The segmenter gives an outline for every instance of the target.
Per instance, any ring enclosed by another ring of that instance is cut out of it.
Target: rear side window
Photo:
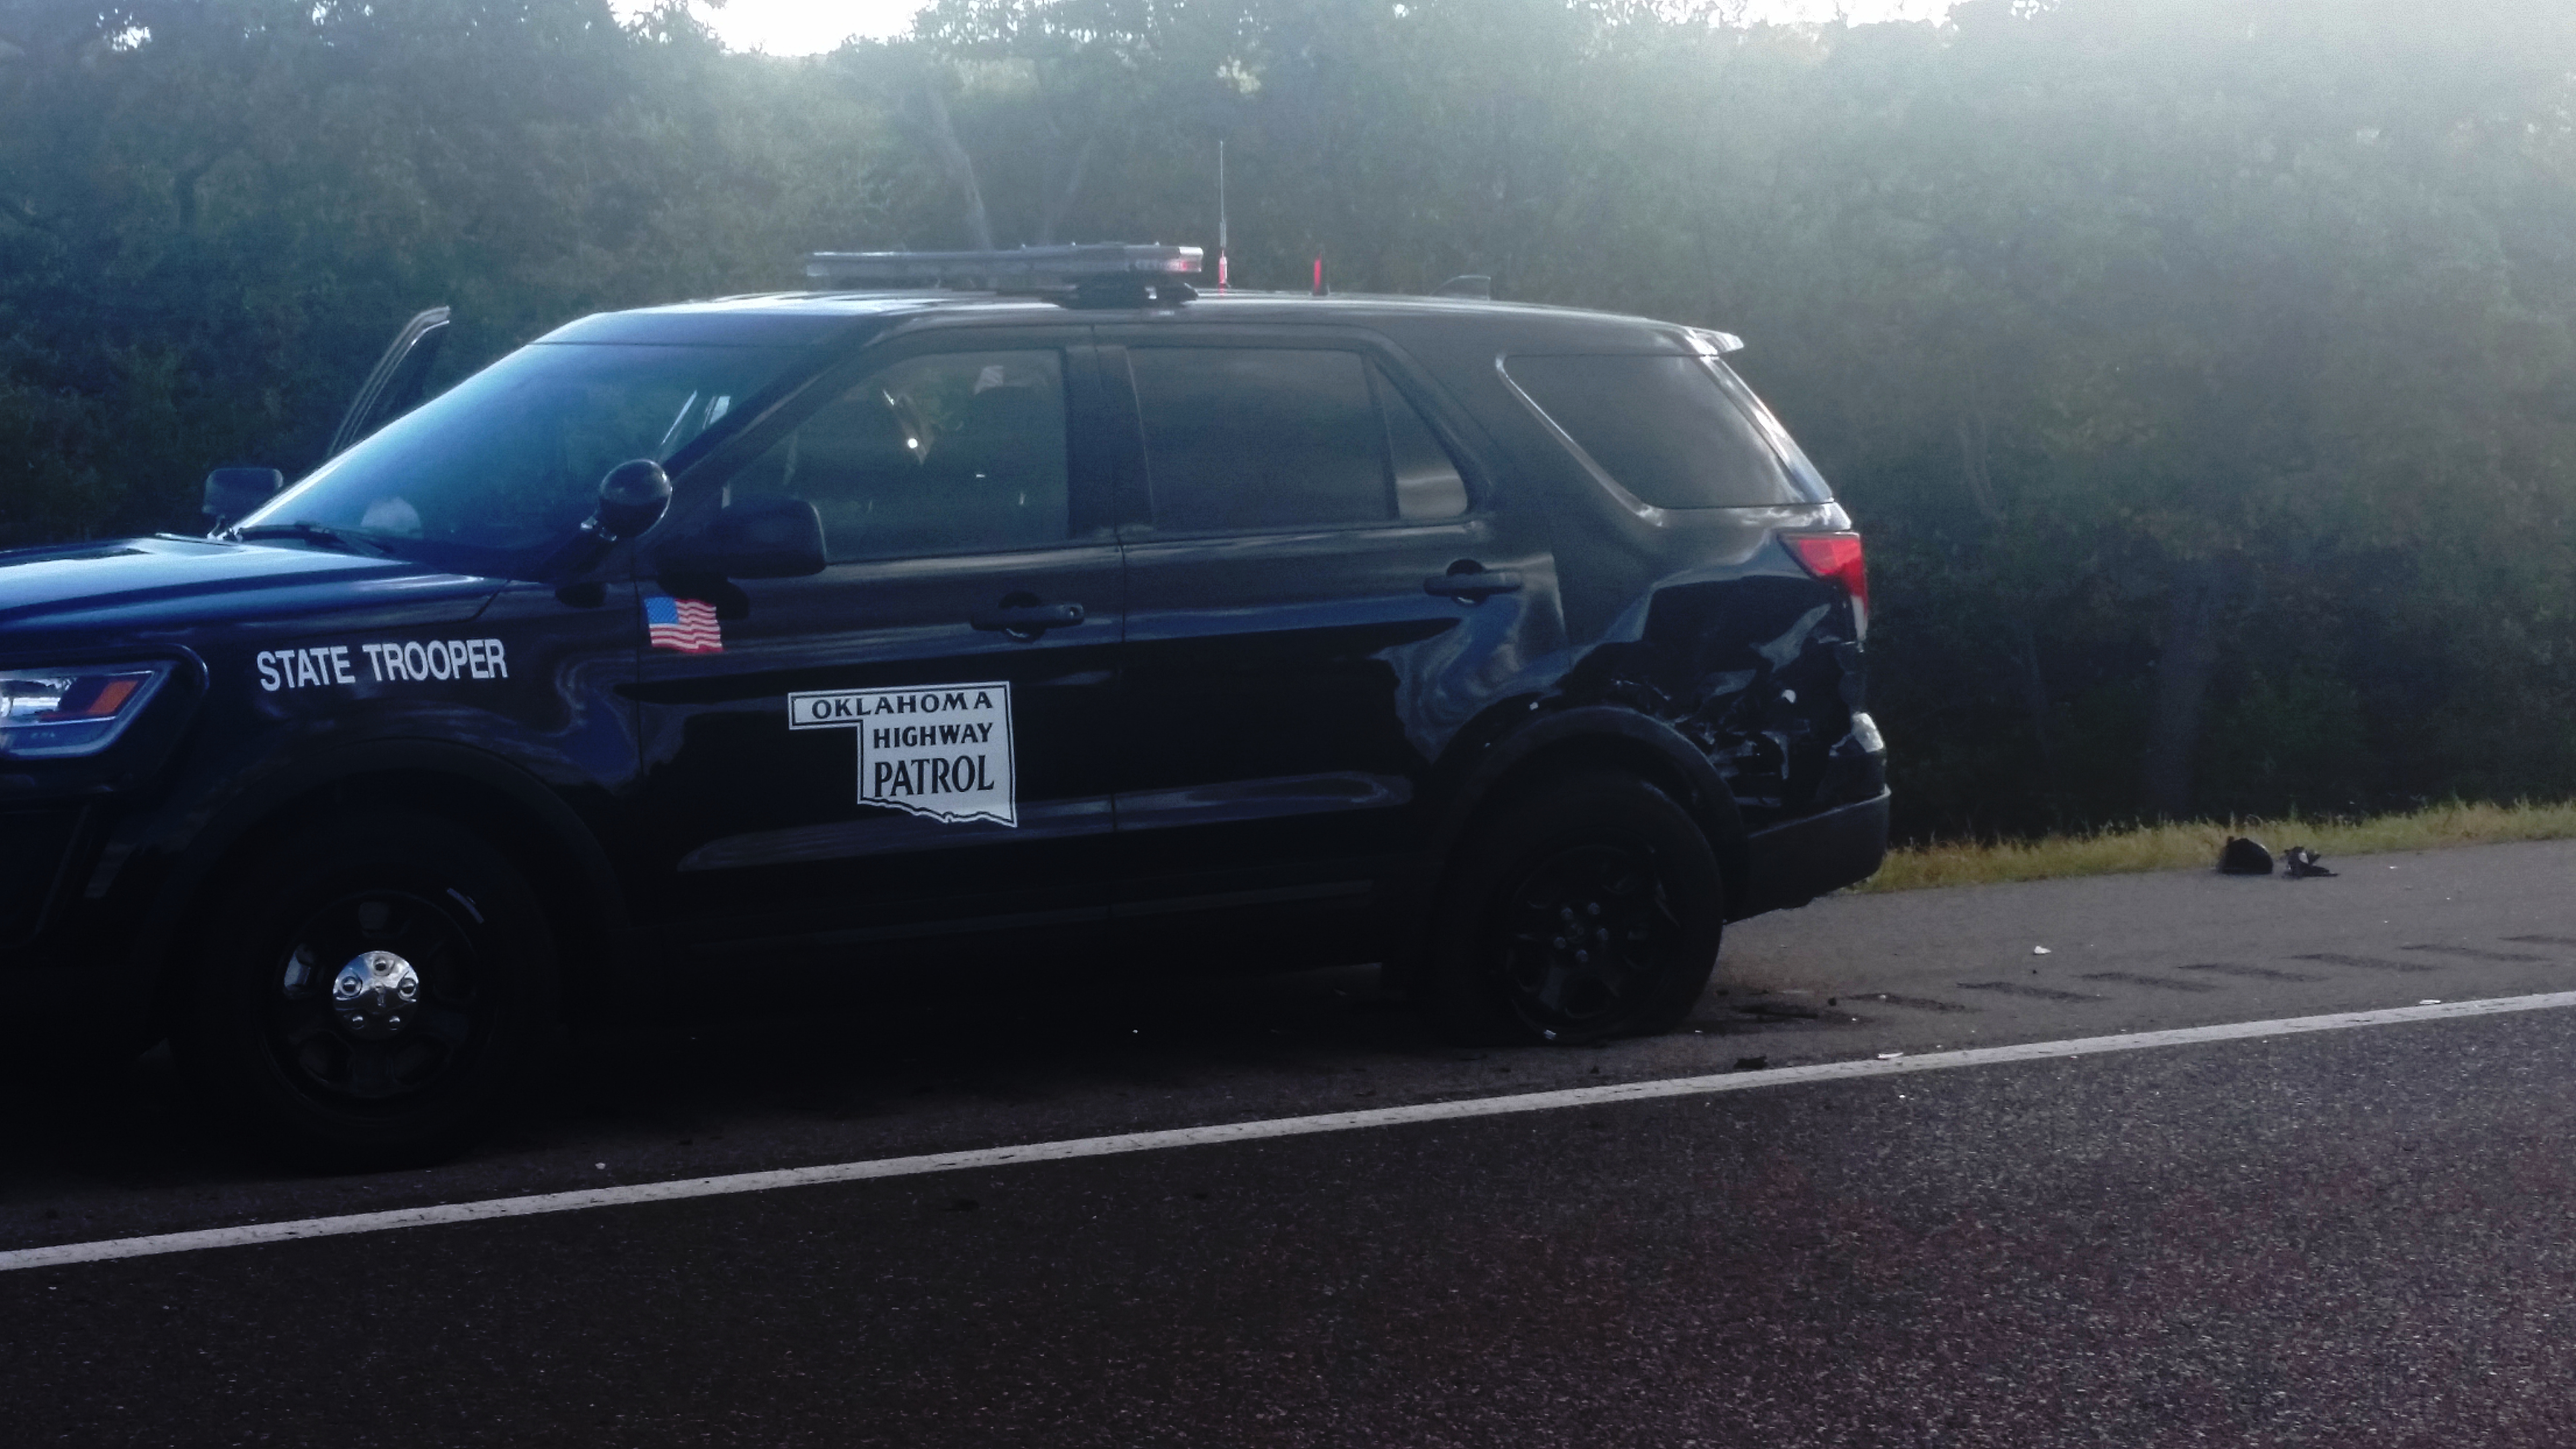
[[[1407,520],[1427,520],[1454,517],[1466,512],[1471,501],[1458,465],[1412,405],[1374,365],[1369,370],[1387,427],[1398,516]]]
[[[1052,350],[931,355],[894,363],[831,401],[730,483],[734,495],[785,495],[813,503],[823,521],[827,553],[832,562],[1032,549],[1063,543],[1068,538],[1069,496],[1065,399],[1060,355]]]
[[[1141,415],[1155,527],[1175,531],[1258,529],[1353,525],[1454,516],[1468,507],[1466,489],[1454,461],[1400,393],[1360,354],[1327,349],[1131,348],[1128,357]]]
[[[1773,443],[1755,409],[1731,395],[1710,363],[1688,354],[1508,357],[1504,370],[1523,395],[1604,473],[1644,503],[1663,508],[1745,507],[1800,503],[1825,499],[1820,479],[1808,489],[1792,473],[1793,463]]]

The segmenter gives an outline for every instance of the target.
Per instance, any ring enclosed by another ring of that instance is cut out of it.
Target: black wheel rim
[[[458,1078],[486,1044],[492,1012],[484,956],[461,904],[397,889],[367,889],[342,895],[307,914],[261,965],[267,1045],[272,1062],[299,1094],[320,1105],[373,1115],[418,1107]],[[367,1040],[346,1027],[334,1009],[330,985],[343,964],[368,951],[391,951],[408,961],[420,978],[420,999],[397,1034]]]
[[[1587,1037],[1616,1031],[1650,1002],[1683,930],[1652,855],[1633,847],[1598,842],[1565,849],[1536,862],[1508,895],[1502,921],[1502,982],[1513,1009],[1526,1024],[1554,1037]]]

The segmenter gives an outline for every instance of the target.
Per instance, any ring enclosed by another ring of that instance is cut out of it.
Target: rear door
[[[1122,443],[1121,534],[1128,547],[1129,590],[1118,797],[1122,939],[1154,942],[1159,921],[1187,933],[1206,912],[1269,908],[1276,924],[1229,935],[1244,950],[1314,953],[1367,926],[1384,884],[1422,842],[1431,769],[1448,739],[1508,677],[1528,620],[1530,572],[1547,565],[1508,546],[1459,452],[1435,430],[1429,389],[1395,356],[1364,337],[1314,329],[1253,330],[1162,325],[1103,330],[1102,368],[1109,392],[1134,410]]]
[[[776,494],[810,501],[823,519],[829,567],[816,577],[717,584],[646,579],[640,715],[644,764],[642,818],[651,822],[659,894],[650,906],[699,955],[744,965],[813,947],[866,960],[971,937],[1078,928],[1108,913],[1112,732],[1122,600],[1119,552],[1101,499],[1106,477],[1085,437],[1091,360],[1079,327],[942,333],[872,350],[863,364],[815,391],[828,399],[723,484],[730,500]]]

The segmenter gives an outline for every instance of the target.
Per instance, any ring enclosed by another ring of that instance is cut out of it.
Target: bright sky
[[[775,55],[797,55],[830,51],[851,35],[882,37],[906,32],[922,0],[730,0],[719,8],[694,0],[693,7],[731,50],[764,50]],[[1748,0],[1748,18],[1782,21],[1829,20],[1839,12],[1856,24],[1892,19],[1929,19],[1946,13],[1951,0]],[[614,0],[620,13],[629,14],[650,8],[651,0]]]

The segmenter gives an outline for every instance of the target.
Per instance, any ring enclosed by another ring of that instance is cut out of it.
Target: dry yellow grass
[[[2212,866],[2227,835],[2251,835],[2279,854],[2293,845],[2307,845],[2333,867],[2335,858],[2449,846],[2576,837],[2576,803],[2502,805],[2451,803],[2407,813],[2356,819],[2246,819],[2228,823],[2163,824],[2025,841],[1946,843],[1892,850],[1878,873],[1854,890],[1872,892]]]

